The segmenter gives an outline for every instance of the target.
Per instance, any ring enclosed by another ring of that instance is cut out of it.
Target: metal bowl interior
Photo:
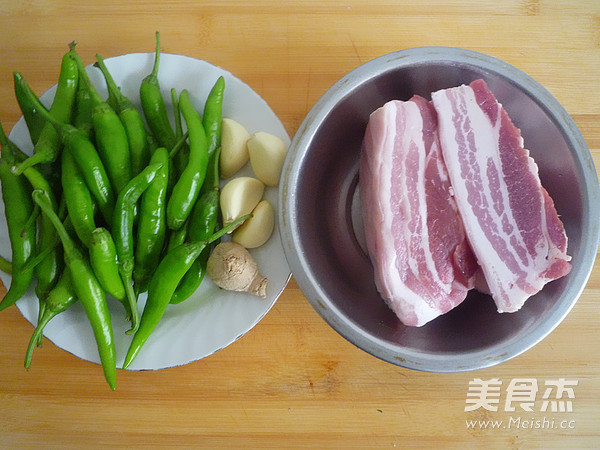
[[[492,366],[520,354],[540,341],[561,322],[576,302],[591,272],[599,239],[600,194],[597,176],[589,150],[574,122],[553,96],[529,76],[502,61],[476,52],[452,48],[427,47],[401,51],[380,57],[359,67],[337,82],[311,109],[292,141],[280,183],[280,223],[284,248],[294,276],[303,292],[316,310],[335,330],[355,345],[379,358],[404,367],[433,372],[457,372]],[[419,328],[404,326],[384,303],[374,286],[372,266],[360,243],[360,206],[355,199],[361,142],[370,113],[391,99],[407,100],[415,93],[429,99],[432,91],[468,83],[482,77],[520,129],[527,147],[538,164],[542,183],[554,200],[567,232],[573,268],[568,276],[550,283],[517,313],[499,314],[491,298],[473,290],[464,302],[452,311]]]

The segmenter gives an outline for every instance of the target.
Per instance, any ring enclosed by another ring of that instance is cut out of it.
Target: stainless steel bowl
[[[280,185],[280,226],[284,249],[296,281],[317,312],[340,334],[360,348],[383,360],[408,368],[436,372],[458,372],[488,367],[512,358],[530,348],[550,333],[565,317],[576,302],[590,275],[599,241],[600,193],[597,175],[588,147],[572,119],[554,97],[531,77],[502,61],[476,52],[453,48],[427,47],[404,50],[382,56],[359,67],[341,79],[315,104],[293,138],[285,164]],[[359,206],[355,200],[361,142],[370,113],[391,99],[408,100],[414,93],[429,98],[432,91],[468,83],[482,77],[521,130],[527,147],[539,166],[542,182],[554,200],[567,232],[573,268],[568,276],[549,284],[517,313],[498,314],[491,298],[473,291],[459,307],[420,328],[405,327],[384,303],[374,286],[372,266],[361,245]]]

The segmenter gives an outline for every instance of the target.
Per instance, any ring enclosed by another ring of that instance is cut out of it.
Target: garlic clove
[[[250,135],[244,126],[235,120],[228,118],[222,118],[221,138],[220,167],[220,172],[221,178],[229,178],[241,169],[249,161],[249,154],[247,144]]]
[[[269,133],[261,131],[253,134],[247,141],[250,163],[255,174],[266,186],[278,186],[282,169],[287,153],[288,147],[280,138]]]
[[[271,203],[267,200],[261,200],[258,204],[252,211],[252,217],[248,219],[233,232],[232,236],[232,240],[240,244],[246,248],[255,248],[265,244],[273,232],[275,223],[275,218],[274,209]]]
[[[257,204],[261,201],[265,187],[261,181],[253,177],[236,177],[225,184],[221,191],[220,198],[220,205],[223,222],[223,226],[227,225],[243,215],[250,214]]]

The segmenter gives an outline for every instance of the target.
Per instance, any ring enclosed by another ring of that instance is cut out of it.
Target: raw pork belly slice
[[[371,114],[362,147],[359,182],[361,202],[367,247],[375,272],[375,282],[380,295],[405,325],[421,326],[461,303],[473,285],[477,264],[470,248],[451,193],[450,183],[442,158],[437,131],[437,119],[432,105],[424,98],[415,96],[408,102],[391,101]]]
[[[524,147],[521,134],[483,80],[477,80],[468,85],[434,92],[431,97],[439,119],[439,133],[443,155],[453,188],[458,207],[470,244],[481,266],[491,293],[499,312],[513,312],[519,310],[528,298],[539,291],[548,282],[566,275],[571,270],[570,257],[566,254],[567,240],[563,225],[548,194],[540,183],[537,166]]]

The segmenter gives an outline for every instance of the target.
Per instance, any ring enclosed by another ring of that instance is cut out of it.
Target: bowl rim
[[[355,68],[333,84],[313,106],[299,127],[291,142],[282,172],[279,195],[280,210],[278,216],[284,250],[294,277],[308,301],[323,319],[346,340],[373,356],[396,365],[421,371],[447,373],[475,370],[493,366],[513,358],[528,350],[550,334],[564,319],[578,300],[591,274],[600,240],[600,224],[594,214],[600,212],[600,185],[591,153],[578,127],[564,108],[550,92],[525,72],[495,57],[471,50],[453,47],[431,46],[400,50],[377,57]],[[312,269],[299,239],[298,214],[294,206],[299,195],[289,186],[296,186],[300,169],[306,157],[302,150],[310,144],[331,108],[371,78],[399,68],[426,63],[448,63],[475,67],[491,73],[518,87],[540,107],[559,129],[573,155],[578,154],[579,158],[574,158],[578,175],[582,180],[582,203],[584,207],[582,214],[582,228],[588,231],[583,239],[577,263],[569,275],[571,279],[562,296],[562,300],[554,304],[549,311],[547,320],[533,326],[528,332],[485,349],[452,355],[427,353],[402,348],[402,355],[398,351],[399,347],[366,333],[353,321],[347,317],[328,299]]]

